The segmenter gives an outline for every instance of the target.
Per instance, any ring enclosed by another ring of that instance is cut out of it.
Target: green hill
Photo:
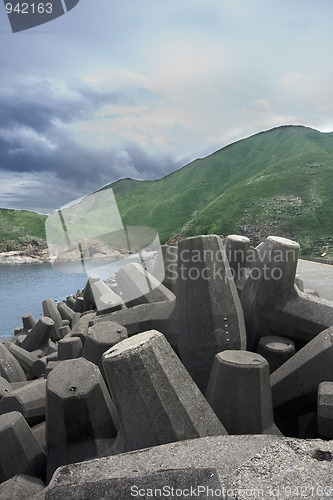
[[[124,179],[110,185],[114,191],[123,221],[127,225],[143,224],[156,228],[162,241],[175,240],[185,236],[213,233],[225,235],[235,233],[248,235],[255,244],[270,234],[281,235],[295,239],[301,243],[303,253],[321,254],[324,250],[332,255],[333,241],[333,133],[325,134],[309,128],[298,126],[284,126],[260,133],[232,144],[205,158],[196,160],[179,170],[157,181],[139,181]]]
[[[46,216],[32,212],[19,210],[0,209],[0,252],[15,250],[18,250],[22,248],[45,247],[45,222]]]
[[[107,186],[113,188],[124,225],[144,225],[156,228],[162,242],[174,241],[189,235],[215,233],[225,235],[235,233],[247,235],[255,245],[269,234],[282,235],[301,242],[303,254],[319,255],[324,252],[332,257],[333,251],[333,133],[322,133],[310,128],[299,126],[285,126],[266,131],[236,142],[202,159],[197,159],[184,167],[161,179],[153,181],[142,181],[123,179]],[[29,221],[27,234],[32,235],[38,234],[31,230]],[[1,229],[0,240],[4,241]],[[13,239],[9,231],[8,238]]]

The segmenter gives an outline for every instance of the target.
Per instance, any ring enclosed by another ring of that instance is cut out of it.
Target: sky
[[[119,178],[152,179],[160,178],[198,157],[203,157],[237,140],[280,125],[300,124],[325,132],[333,132],[333,97],[332,30],[333,2],[329,0],[81,0],[74,8],[59,18],[35,28],[16,33],[12,32],[3,2],[0,3],[0,207],[31,210],[48,213]]]

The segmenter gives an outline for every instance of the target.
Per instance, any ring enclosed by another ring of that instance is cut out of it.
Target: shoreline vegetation
[[[29,249],[14,250],[6,252],[0,252],[0,264],[14,265],[21,264],[41,264],[54,262],[54,258],[51,258],[47,247],[39,248],[33,250]],[[111,249],[97,252],[92,251],[90,257],[85,257],[85,260],[89,259],[95,259],[99,260],[110,259],[117,260],[130,255],[130,252],[126,251],[109,250]],[[300,255],[300,259],[329,265],[333,265],[333,259],[328,257],[320,257],[309,255]],[[67,252],[57,259],[63,261],[78,261],[76,253]]]
[[[0,264],[37,264],[52,263],[56,260],[59,262],[68,262],[81,260],[76,250],[65,252],[55,258],[54,256],[50,256],[48,248],[45,247],[32,250],[30,249],[13,250],[6,252],[0,252]],[[136,252],[131,252],[126,249],[114,250],[104,245],[100,245],[97,247],[95,246],[86,250],[84,254],[84,261],[93,260],[100,261],[113,259],[111,260],[115,261],[126,258],[135,253]],[[149,253],[144,251],[140,252],[145,260],[149,258]]]

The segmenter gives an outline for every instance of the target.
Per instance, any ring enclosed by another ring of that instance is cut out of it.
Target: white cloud
[[[296,72],[292,72],[287,74],[282,77],[281,78],[281,82],[284,84],[289,85],[293,85],[298,84],[305,79],[306,79],[306,76],[307,75]]]

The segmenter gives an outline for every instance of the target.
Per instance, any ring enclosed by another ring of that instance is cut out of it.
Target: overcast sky
[[[29,209],[47,213],[118,178],[158,179],[198,157],[204,156],[236,140],[282,124],[302,124],[326,132],[333,130],[333,70],[332,58],[333,36],[333,1],[329,0],[80,0],[77,6],[58,19],[33,29],[12,34],[4,5],[0,2],[0,207]]]

